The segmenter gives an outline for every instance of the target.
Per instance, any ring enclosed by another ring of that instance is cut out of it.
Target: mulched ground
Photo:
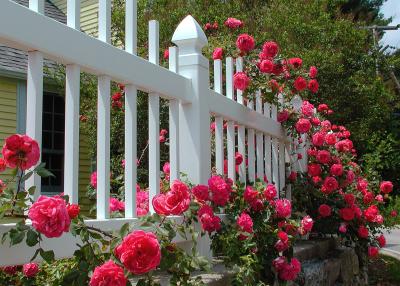
[[[378,286],[400,286],[400,261],[388,256],[380,255],[378,258],[370,261],[368,270],[369,280],[369,285]]]

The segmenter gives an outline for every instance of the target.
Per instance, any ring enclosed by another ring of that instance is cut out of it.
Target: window
[[[43,118],[42,127],[43,131],[42,140],[42,161],[46,163],[46,168],[53,173],[56,177],[42,178],[42,192],[48,194],[55,194],[63,192],[63,179],[64,157],[64,130],[65,106],[63,97],[54,93],[45,92],[43,95]]]

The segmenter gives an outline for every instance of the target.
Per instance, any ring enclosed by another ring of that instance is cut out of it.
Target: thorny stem
[[[112,239],[115,238],[113,235],[98,228],[97,228],[90,226],[86,226],[87,229],[95,231],[102,234],[103,235]]]
[[[11,213],[11,216],[13,216],[15,207],[17,200],[18,193],[20,192],[22,177],[23,171],[18,169],[17,171],[18,183],[18,184],[15,196],[14,197]],[[19,177],[18,175],[19,172]]]

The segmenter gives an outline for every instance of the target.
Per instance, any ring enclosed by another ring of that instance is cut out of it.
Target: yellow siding
[[[81,21],[81,30],[90,35],[97,36],[98,24],[97,26],[98,20],[98,0],[81,0],[81,13],[80,17]],[[59,8],[65,15],[67,11],[67,0],[52,0],[53,4]]]
[[[16,132],[17,122],[16,110],[17,102],[16,104],[17,96],[17,81],[8,79],[6,78],[0,77],[0,146],[4,146],[4,139]],[[6,180],[10,179],[10,173],[11,172],[7,171],[1,174],[1,179]]]

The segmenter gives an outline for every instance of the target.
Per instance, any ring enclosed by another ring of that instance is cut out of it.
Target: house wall
[[[4,77],[0,77],[0,146],[3,146],[5,138],[18,132],[18,127],[17,111],[19,103],[18,103],[18,91],[19,85],[24,85],[26,81]],[[79,177],[79,190],[80,204],[82,211],[87,212],[90,210],[89,201],[86,197],[86,188],[90,181],[91,167],[91,159],[89,156],[89,148],[87,136],[81,129],[80,134],[80,148],[79,152],[80,154]],[[11,178],[9,169],[7,172],[1,174],[1,179],[4,180]],[[51,86],[45,86],[44,89],[48,91],[55,91]],[[68,160],[68,154],[67,153],[64,160]]]
[[[97,36],[98,26],[98,0],[81,0],[81,30],[90,35]],[[66,14],[67,10],[67,0],[52,0],[52,3],[56,6],[62,11]]]

